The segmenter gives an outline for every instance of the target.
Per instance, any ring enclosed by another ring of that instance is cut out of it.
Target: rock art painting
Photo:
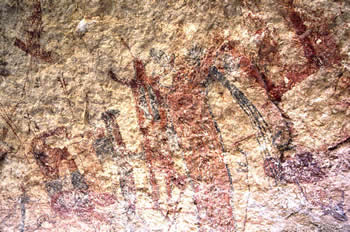
[[[350,168],[349,71],[349,19],[350,5],[344,1],[277,1],[145,1],[68,1],[56,2],[35,0],[22,2],[10,1],[1,4],[1,17],[9,17],[9,24],[1,23],[8,32],[0,41],[5,48],[0,59],[0,174],[3,180],[0,186],[0,231],[199,231],[203,232],[250,231],[349,231],[349,172]],[[77,34],[79,22],[87,23],[83,33]]]

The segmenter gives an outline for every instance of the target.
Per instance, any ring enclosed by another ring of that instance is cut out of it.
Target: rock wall
[[[7,231],[307,231],[349,231],[350,198],[350,59],[350,3],[345,0],[256,0],[252,1],[240,0],[175,0],[59,0],[3,0],[0,4],[0,179],[0,231]]]

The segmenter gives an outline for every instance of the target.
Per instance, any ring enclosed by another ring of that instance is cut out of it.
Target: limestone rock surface
[[[175,0],[22,0],[1,0],[0,8],[0,231],[141,231],[286,231],[350,231],[350,2],[346,0]]]

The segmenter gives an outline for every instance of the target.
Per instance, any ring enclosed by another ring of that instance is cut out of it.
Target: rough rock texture
[[[350,3],[346,0],[229,0],[158,0],[59,0],[1,0],[0,8],[0,231],[280,231],[350,231],[350,57]]]

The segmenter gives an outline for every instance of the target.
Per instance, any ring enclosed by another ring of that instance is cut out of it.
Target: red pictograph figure
[[[173,81],[173,85],[169,93],[167,100],[171,117],[182,148],[184,153],[184,157],[192,184],[195,191],[194,201],[197,208],[200,228],[201,231],[208,231],[212,230],[221,231],[234,231],[234,223],[232,207],[230,204],[232,196],[229,171],[226,166],[223,160],[223,152],[221,143],[218,132],[211,114],[207,99],[206,90],[206,84],[209,74],[210,58],[203,61],[202,65],[189,72],[179,73]]]
[[[288,24],[295,32],[307,62],[304,66],[286,67],[282,70],[289,82],[272,81],[260,68],[266,64],[279,64],[277,44],[273,41],[268,31],[263,39],[256,60],[238,49],[235,43],[219,41],[196,66],[185,66],[175,75],[171,88],[165,89],[159,83],[159,77],[152,77],[147,75],[142,61],[133,57],[135,76],[130,80],[121,80],[110,70],[108,74],[112,80],[130,87],[134,98],[139,128],[142,135],[142,146],[150,177],[151,195],[155,209],[161,212],[164,217],[178,209],[160,205],[161,186],[160,179],[164,177],[167,198],[171,201],[173,189],[178,188],[182,190],[189,185],[194,189],[193,201],[197,211],[198,226],[200,231],[233,231],[235,223],[232,202],[233,193],[230,172],[222,157],[224,151],[220,137],[220,131],[213,117],[207,98],[207,87],[209,82],[214,81],[220,82],[230,93],[234,101],[250,119],[252,127],[256,129],[256,138],[260,146],[265,160],[264,165],[265,174],[269,177],[295,184],[306,183],[306,175],[312,177],[312,182],[318,182],[325,175],[311,154],[300,154],[282,164],[280,158],[283,150],[289,147],[291,130],[277,104],[286,92],[324,66],[329,67],[340,62],[340,58],[333,36],[325,30],[321,33],[309,32],[303,22],[300,14],[291,7],[284,12]],[[113,196],[106,194],[99,194],[91,192],[67,148],[56,148],[46,144],[47,137],[67,134],[65,128],[58,128],[33,138],[31,151],[42,173],[47,180],[46,187],[51,199],[51,208],[63,216],[74,214],[86,219],[92,216],[104,220],[103,216],[94,211],[95,205],[109,205],[115,202]],[[123,141],[116,119],[117,112],[107,111],[101,115],[106,127],[106,134],[99,136],[94,142],[95,153],[103,163],[103,156],[109,155],[116,158],[119,168],[121,194],[128,203],[127,210],[129,216],[136,214],[137,203],[135,182],[132,163],[126,158],[131,155]],[[280,122],[286,140],[277,144],[276,134],[260,112],[249,100],[224,74],[224,65],[218,66],[214,61],[220,54],[239,60],[239,71],[266,91],[268,104],[273,105],[276,112],[275,116]],[[178,144],[182,151],[187,173],[182,173],[178,171],[174,162],[174,153],[171,147],[170,135],[178,138]],[[74,189],[70,191],[63,190],[60,181],[59,169],[63,164],[68,167]],[[17,46],[31,55],[28,47],[17,41]],[[38,50],[35,54],[42,58],[47,58]],[[318,44],[317,39],[323,41]],[[263,29],[256,32],[262,33]]]
[[[46,190],[51,199],[51,207],[53,211],[57,213],[62,217],[67,218],[76,215],[86,222],[94,218],[98,220],[107,222],[108,220],[104,215],[95,211],[95,206],[107,206],[115,203],[116,199],[113,195],[105,193],[95,193],[89,190],[89,187],[85,180],[83,175],[79,171],[77,166],[72,156],[66,147],[63,148],[53,147],[47,144],[47,139],[53,136],[61,136],[64,138],[68,138],[68,133],[65,127],[60,127],[43,133],[32,139],[30,153],[32,154],[44,177],[46,182],[45,184]],[[67,168],[70,175],[72,188],[68,190],[63,190],[64,187],[62,181],[63,177],[59,174],[62,168]]]
[[[200,231],[214,230],[219,231],[232,231],[234,227],[233,212],[230,204],[231,196],[230,178],[222,156],[222,148],[218,134],[207,103],[206,88],[205,83],[208,76],[208,66],[202,70],[197,69],[192,72],[186,73],[179,72],[170,89],[162,89],[159,83],[159,77],[150,77],[146,75],[144,64],[139,60],[134,58],[135,78],[129,81],[119,80],[113,72],[109,72],[111,79],[126,85],[130,87],[134,96],[136,104],[136,109],[140,130],[143,136],[143,146],[146,158],[150,168],[150,180],[152,188],[152,197],[155,205],[159,210],[159,184],[155,175],[165,175],[168,198],[171,199],[171,193],[174,186],[182,189],[185,184],[190,184],[195,191],[194,202],[197,209]],[[179,144],[184,155],[184,160],[188,170],[187,176],[181,175],[174,168],[167,130],[179,137]]]
[[[134,59],[135,78],[127,82],[118,79],[112,71],[109,71],[109,75],[111,79],[126,85],[130,87],[134,96],[139,127],[143,137],[143,144],[142,142],[146,160],[149,166],[150,183],[152,187],[152,196],[156,209],[160,210],[165,217],[168,209],[161,209],[158,202],[160,198],[159,185],[157,181],[156,175],[164,176],[166,183],[166,191],[169,199],[171,199],[172,188],[177,187],[182,190],[185,183],[185,176],[176,171],[173,160],[167,131],[171,130],[171,126],[168,118],[165,98],[161,93],[160,87],[158,82],[158,78],[152,78],[147,76],[145,72],[145,68],[143,64],[140,60]]]
[[[105,124],[105,134],[98,135],[93,144],[95,153],[101,162],[105,162],[105,158],[112,158],[115,162],[118,167],[119,181],[119,185],[123,197],[125,202],[127,202],[125,209],[129,224],[135,223],[136,217],[136,206],[137,202],[135,180],[134,178],[133,167],[129,159],[137,154],[129,151],[126,147],[121,134],[117,121],[117,117],[119,112],[115,110],[110,110],[103,112],[101,117]]]
[[[271,101],[279,102],[284,94],[298,84],[303,81],[311,75],[317,72],[322,67],[330,68],[340,64],[342,58],[334,35],[331,33],[330,26],[332,19],[320,19],[321,23],[312,22],[308,29],[304,21],[304,16],[297,10],[293,1],[281,1],[280,6],[278,9],[280,15],[284,18],[285,22],[289,29],[295,33],[295,39],[293,45],[300,48],[306,62],[303,64],[297,64],[287,65],[281,62],[278,43],[273,37],[273,33],[267,27],[266,23],[262,18],[258,23],[263,24],[263,28],[257,31],[256,34],[261,36],[258,44],[259,48],[257,56],[251,58],[244,53],[241,62],[242,69],[247,73],[249,77],[257,81],[260,86],[265,89]],[[263,73],[264,66],[271,66],[275,65],[280,67],[280,74],[272,78],[268,73]],[[318,23],[320,26],[314,26]]]
[[[18,38],[15,39],[14,45],[19,48],[27,54],[37,58],[48,63],[52,63],[53,61],[51,52],[43,49],[40,44],[40,38],[43,31],[42,13],[42,9],[40,0],[35,0],[33,4],[33,11],[30,17],[28,17],[26,23],[29,24],[25,31],[26,35],[25,42]]]

